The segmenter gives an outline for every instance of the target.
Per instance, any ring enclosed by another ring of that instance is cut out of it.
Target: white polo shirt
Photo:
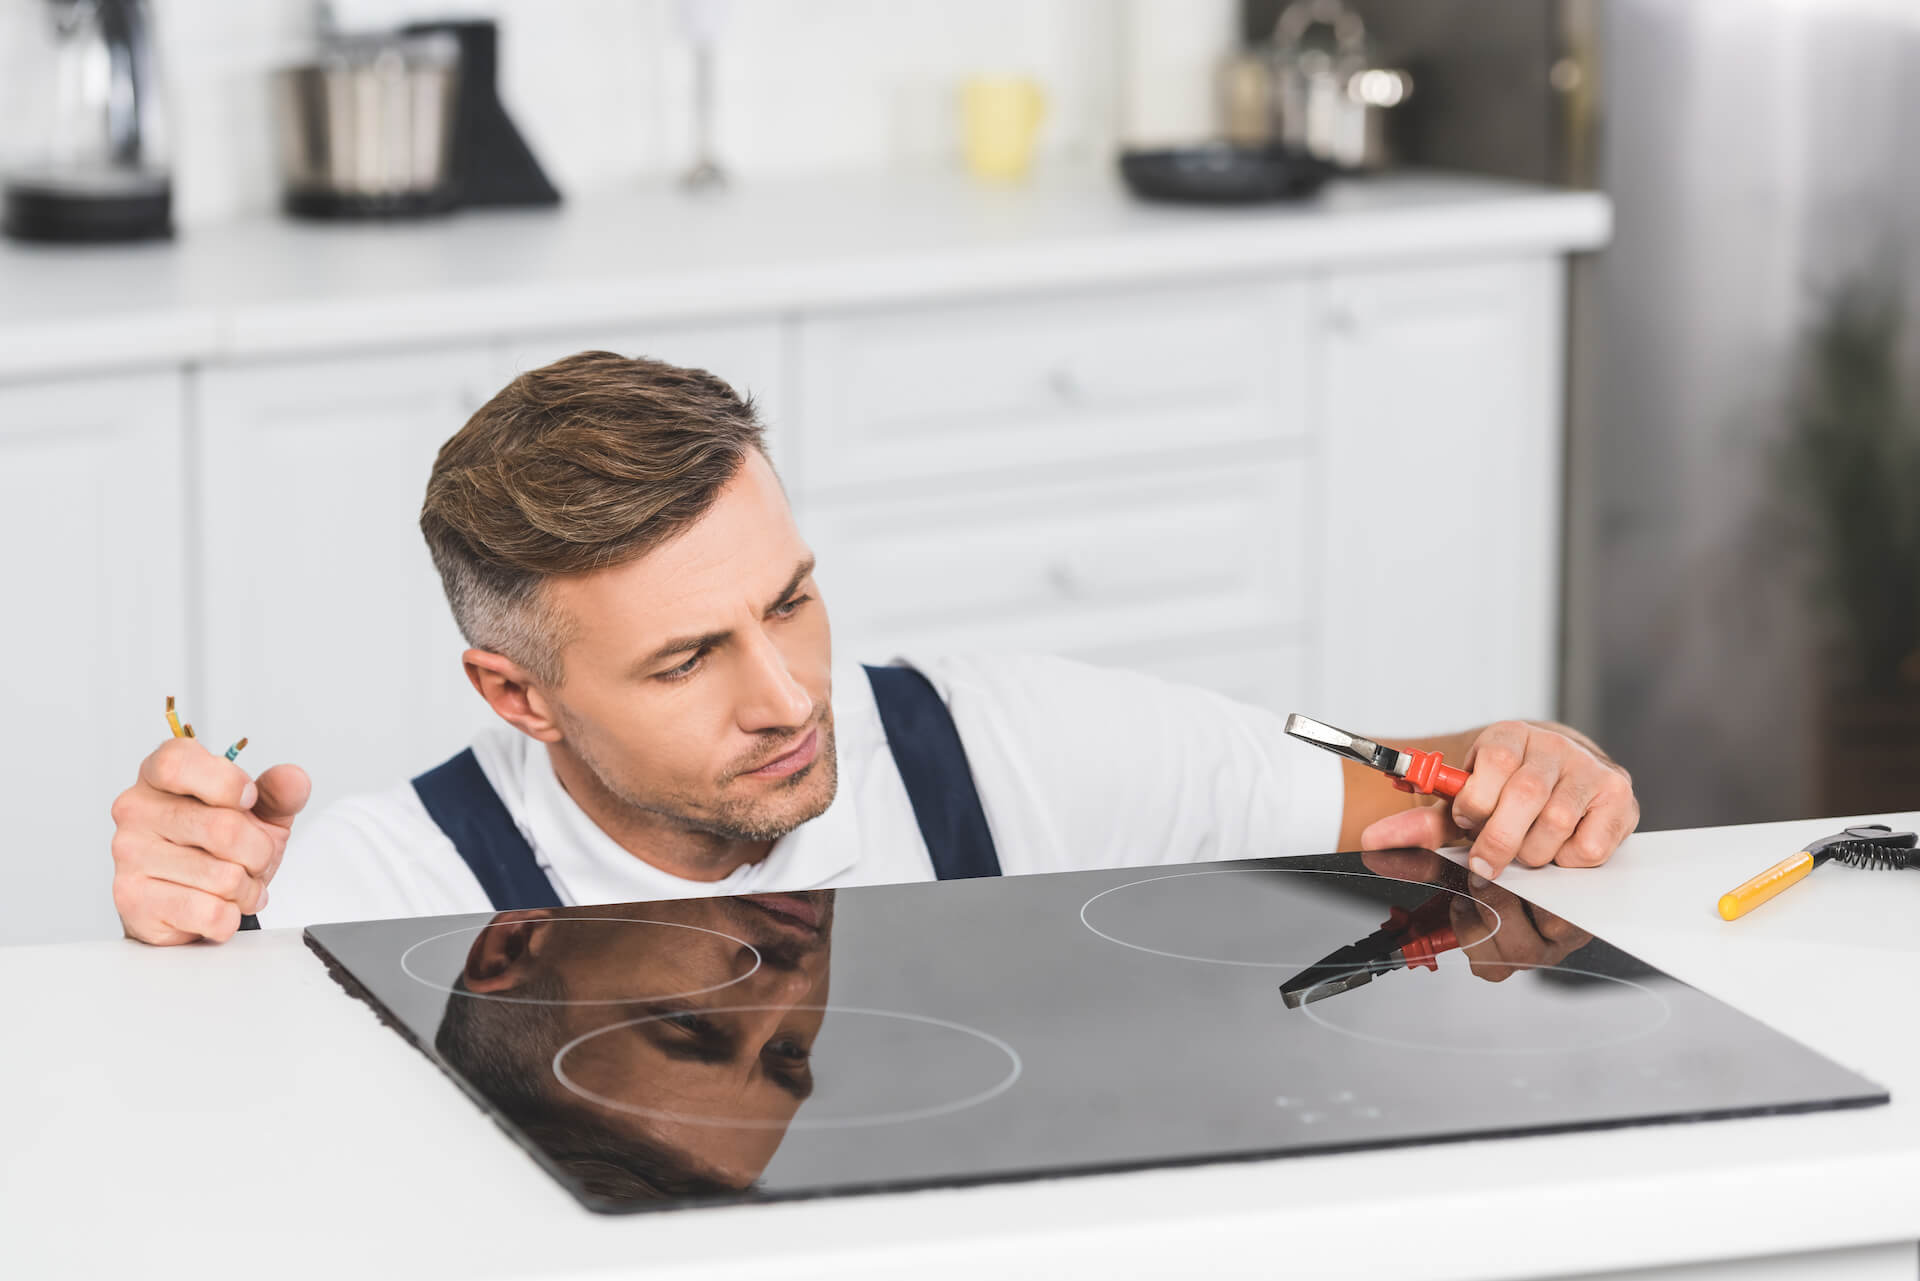
[[[1035,656],[906,659],[927,676],[948,704],[966,753],[1004,873],[1016,874],[1328,851],[1337,844],[1344,793],[1338,759],[1285,737],[1279,716],[1212,693],[1136,673]],[[502,722],[472,744],[479,763],[564,903],[574,905],[928,880],[934,868],[884,736],[869,682],[858,665],[836,669],[833,694],[840,782],[830,808],[774,844],[766,858],[717,881],[692,881],[664,872],[620,847],[565,793],[544,746]],[[382,793],[350,798],[297,822],[261,922],[266,926],[490,910],[487,894],[405,781]]]

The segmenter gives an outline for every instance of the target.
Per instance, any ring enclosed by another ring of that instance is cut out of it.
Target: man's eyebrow
[[[717,647],[730,640],[733,634],[730,629],[670,640],[634,664],[632,670],[637,675],[643,675],[665,659],[679,654]],[[776,607],[792,596],[799,586],[815,570],[816,558],[808,556],[796,568],[793,574],[768,608]]]
[[[802,582],[813,573],[816,566],[816,559],[812,556],[808,556],[799,564],[783,589],[778,593],[769,609],[785,602],[796,592]]]
[[[670,1059],[707,1065],[722,1065],[730,1062],[736,1057],[739,1047],[737,1038],[728,1029],[717,1027],[706,1030],[686,1029],[690,1035],[676,1034],[666,1030],[661,1019],[638,1025],[641,1031],[651,1043]]]
[[[731,629],[671,640],[634,664],[633,671],[637,674],[643,674],[665,659],[681,653],[716,647],[730,639],[732,635]]]

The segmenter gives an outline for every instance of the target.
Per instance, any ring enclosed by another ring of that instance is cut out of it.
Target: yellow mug
[[[964,156],[968,170],[978,179],[999,182],[1017,181],[1027,174],[1032,162],[1038,130],[1045,116],[1047,97],[1035,79],[1013,76],[983,76],[966,79],[961,88]]]

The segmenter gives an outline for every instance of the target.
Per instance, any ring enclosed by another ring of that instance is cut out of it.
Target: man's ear
[[[478,648],[468,648],[462,655],[464,668],[473,686],[501,718],[535,739],[544,742],[558,742],[564,735],[552,715],[550,706],[531,674],[504,655]]]
[[[527,981],[544,946],[554,913],[549,909],[525,909],[498,914],[490,924],[481,930],[471,946],[463,972],[463,984],[468,991],[480,994],[497,994],[510,991]]]

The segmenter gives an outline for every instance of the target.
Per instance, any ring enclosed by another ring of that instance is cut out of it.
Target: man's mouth
[[[787,894],[763,894],[739,896],[740,901],[750,904],[786,924],[800,926],[817,933],[820,929],[825,913],[824,905],[813,895]]]
[[[742,777],[773,778],[786,777],[812,764],[818,754],[820,742],[820,732],[817,727],[812,729],[792,748],[759,767],[746,772]]]

